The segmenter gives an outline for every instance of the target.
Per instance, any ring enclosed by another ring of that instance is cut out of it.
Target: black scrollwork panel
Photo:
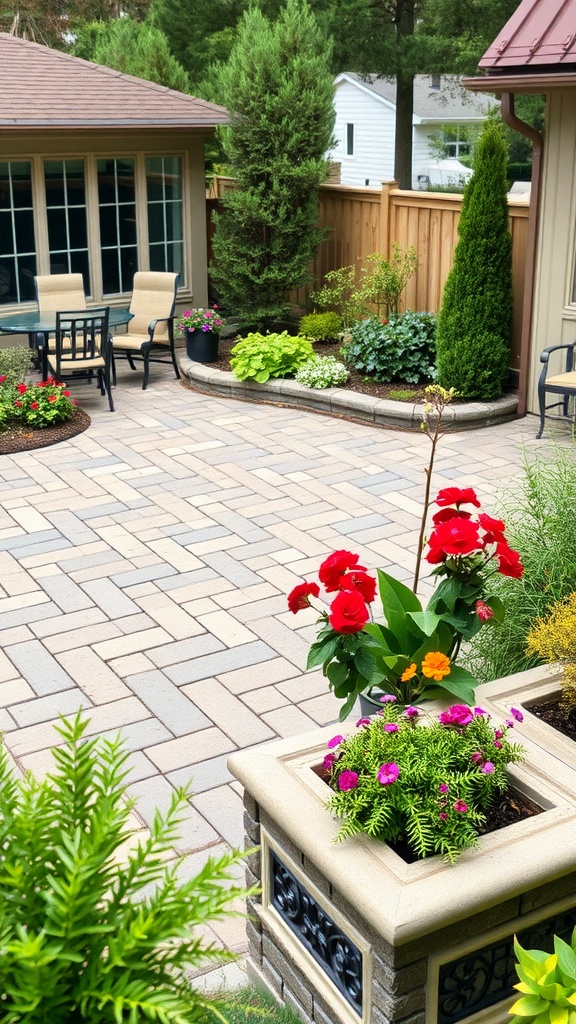
[[[439,973],[438,1006],[438,1024],[453,1024],[514,994],[514,985],[518,980],[516,973],[512,934],[489,946],[485,946],[459,959],[441,966]],[[569,943],[576,921],[576,909],[545,920],[518,933],[518,938],[522,946],[529,949],[541,949],[553,953],[553,938],[556,934]]]
[[[358,1014],[362,1014],[362,954],[358,949],[278,858],[275,852],[270,850],[270,869],[272,901],[274,907],[302,944],[324,971]]]

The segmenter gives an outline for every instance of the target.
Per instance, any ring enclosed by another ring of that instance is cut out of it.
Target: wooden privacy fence
[[[415,245],[419,260],[417,272],[408,283],[402,298],[402,308],[435,312],[439,311],[445,280],[453,262],[453,256],[458,237],[457,229],[463,197],[459,194],[399,190],[394,182],[383,182],[381,189],[359,188],[327,183],[320,188],[319,217],[322,227],[327,228],[327,235],[319,250],[312,269],[315,284],[297,290],[290,297],[295,305],[307,308],[309,292],[317,288],[328,271],[356,263],[359,270],[366,256],[378,251],[389,258],[392,243],[397,242],[402,249]],[[525,196],[510,196],[508,200],[512,241],[512,265],[514,300],[513,341],[510,366],[515,370],[519,367],[520,343],[529,201]],[[231,179],[219,178],[213,181],[209,206],[234,184]]]

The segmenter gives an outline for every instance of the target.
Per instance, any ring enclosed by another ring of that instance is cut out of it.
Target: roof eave
[[[206,122],[164,118],[120,121],[112,122],[108,119],[47,120],[33,119],[25,119],[12,120],[8,118],[0,118],[0,127],[9,127],[13,129],[31,129],[35,128],[67,130],[76,130],[80,128],[95,129],[104,127],[109,130],[136,130],[148,128],[181,128],[192,131],[201,131],[212,130],[219,125],[228,123],[227,117],[217,121],[213,118]]]
[[[492,74],[462,79],[463,86],[470,91],[490,93],[499,93],[506,92],[540,94],[559,88],[572,87],[576,86],[576,72],[546,72],[536,73],[516,72],[507,70]]]

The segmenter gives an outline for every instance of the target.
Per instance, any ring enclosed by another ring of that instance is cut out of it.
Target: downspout
[[[532,160],[532,180],[528,224],[522,319],[517,416],[522,418],[526,413],[529,368],[535,274],[537,229],[539,216],[541,173],[543,145],[543,136],[534,128],[516,116],[515,111],[514,94],[508,91],[501,94],[501,112],[503,120],[507,125],[532,141],[533,145]]]

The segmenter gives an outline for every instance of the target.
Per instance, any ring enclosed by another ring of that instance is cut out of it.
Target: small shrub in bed
[[[300,323],[300,333],[305,336],[314,341],[336,341],[342,329],[342,321],[340,315],[334,312],[327,312],[323,313],[314,313],[304,316]]]
[[[387,321],[372,317],[356,323],[351,330],[351,340],[342,348],[341,353],[348,363],[356,369],[381,382],[401,381],[416,384],[435,379],[435,351],[436,315],[432,313],[407,311],[401,314],[391,314]]]
[[[230,364],[233,373],[239,380],[253,380],[259,383],[265,383],[269,378],[294,376],[300,367],[314,356],[313,344],[303,336],[292,337],[285,331],[281,333],[260,334],[256,332],[248,334],[232,348]]]
[[[346,382],[349,376],[349,372],[345,365],[332,356],[322,356],[316,355],[302,366],[296,374],[296,381],[305,386],[318,389],[337,386]]]

